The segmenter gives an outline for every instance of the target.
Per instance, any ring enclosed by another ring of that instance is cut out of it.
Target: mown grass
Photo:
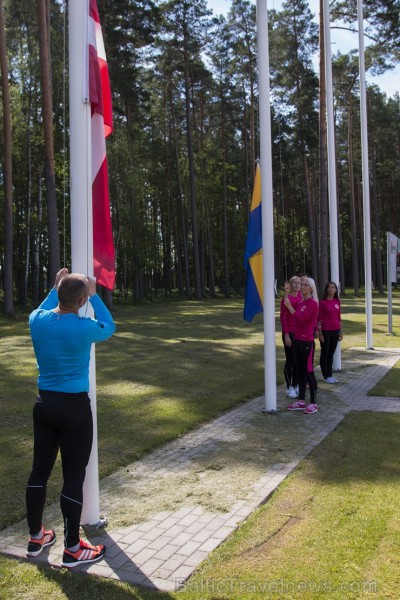
[[[90,577],[0,557],[0,598],[36,600],[48,594],[55,600],[99,600],[109,598],[117,600],[250,600],[285,598],[306,600],[310,598],[355,599],[372,597],[381,598],[397,598],[400,581],[400,517],[398,509],[400,486],[400,470],[398,458],[400,451],[400,414],[351,413],[341,424],[297,469],[281,486],[268,503],[259,509],[219,548],[204,562],[181,592],[158,593],[117,582]]]
[[[368,395],[374,396],[378,396],[393,397],[400,398],[400,360],[394,366],[387,374],[387,375],[380,380],[377,385],[368,392]]]
[[[398,509],[398,497],[400,489],[399,438],[400,414],[351,413],[342,423],[299,467],[265,506],[260,509],[222,546],[214,552],[188,584],[188,593],[176,596],[183,599],[254,598],[361,598],[368,597],[368,593],[379,598],[397,598],[400,579],[400,567],[398,561],[400,549],[400,517]]]
[[[238,403],[263,393],[263,343],[262,320],[259,315],[250,326],[242,320],[242,300],[206,300],[199,302],[182,302],[133,307],[118,307],[115,311],[118,333],[105,344],[99,344],[96,351],[100,478],[111,473],[154,448]],[[0,348],[4,358],[0,378],[0,529],[24,517],[24,501],[26,480],[30,469],[32,437],[31,413],[35,392],[36,368],[25,315],[12,322],[0,318]],[[54,598],[74,598],[74,585],[83,594],[80,598],[102,598],[110,595],[114,598],[148,598],[146,591],[136,592],[125,586],[114,588],[114,584],[86,578],[80,578],[2,558],[0,564],[3,575],[0,598],[37,598],[32,580],[42,596],[47,586]],[[342,349],[365,344],[365,319],[362,301],[349,296],[342,299],[344,317]],[[387,318],[386,297],[374,296],[374,346],[397,347],[400,333],[399,320],[395,318],[400,306],[400,292],[394,292],[394,336],[387,336]],[[60,487],[60,469],[56,468],[48,489],[48,503],[57,500]],[[277,365],[278,383],[282,382],[283,351],[280,336],[277,332]],[[21,589],[13,596],[15,585]]]
[[[118,332],[108,341],[96,347],[98,426],[100,477],[104,477],[156,447],[238,403],[263,393],[263,356],[260,323],[249,327],[242,320],[240,302],[205,301],[122,308],[115,311]],[[31,413],[36,392],[35,384],[37,373],[26,320],[11,324],[5,320],[0,321],[0,349],[3,356],[7,357],[0,372],[0,417],[2,425],[0,434],[0,528],[14,522],[24,515],[24,491],[31,461],[32,435]],[[60,469],[56,468],[48,489],[48,501],[52,502],[58,498],[60,486]],[[13,494],[7,493],[11,486]]]

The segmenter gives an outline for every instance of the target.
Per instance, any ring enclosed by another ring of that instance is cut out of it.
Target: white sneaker
[[[336,379],[336,378],[332,376],[331,379],[332,379],[334,383],[338,383],[338,379]]]
[[[292,386],[291,385],[288,389],[287,387],[286,395],[287,397],[292,399],[297,398],[297,394],[295,390],[294,390]]]
[[[333,378],[329,377],[327,378],[325,378],[324,381],[329,384],[334,384],[335,382],[335,380]]]

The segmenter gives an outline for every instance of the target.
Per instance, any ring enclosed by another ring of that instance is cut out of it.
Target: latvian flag
[[[115,254],[113,240],[109,198],[108,177],[105,140],[112,131],[112,118],[111,91],[103,39],[96,0],[89,0],[88,44],[89,54],[89,98],[91,106],[91,139],[92,161],[92,195],[94,275],[98,283],[113,290],[115,279]]]

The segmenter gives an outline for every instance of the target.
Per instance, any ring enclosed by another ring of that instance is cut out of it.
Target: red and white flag
[[[98,283],[113,290],[115,279],[115,253],[113,241],[109,196],[108,177],[105,140],[112,131],[112,112],[110,83],[102,34],[96,0],[89,0],[88,44],[89,54],[88,76],[89,80],[89,99],[91,107],[91,136],[92,158],[92,200],[93,222],[93,245],[94,275]]]

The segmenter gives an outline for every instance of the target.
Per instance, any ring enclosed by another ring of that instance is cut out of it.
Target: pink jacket
[[[296,340],[307,341],[313,341],[315,332],[317,327],[318,307],[318,302],[313,298],[311,297],[306,300],[303,300],[295,306],[296,311],[293,315],[294,323],[294,337]]]
[[[284,298],[282,298],[280,306],[280,318],[283,335],[294,332],[294,321],[293,316],[285,305],[284,302]],[[287,294],[291,304],[295,309],[299,302],[302,302],[302,297],[299,292],[298,296],[294,296]]]
[[[318,323],[321,323],[321,329],[328,331],[336,331],[341,329],[341,311],[340,302],[338,299],[334,299],[330,300],[326,299],[320,301],[319,306]]]

